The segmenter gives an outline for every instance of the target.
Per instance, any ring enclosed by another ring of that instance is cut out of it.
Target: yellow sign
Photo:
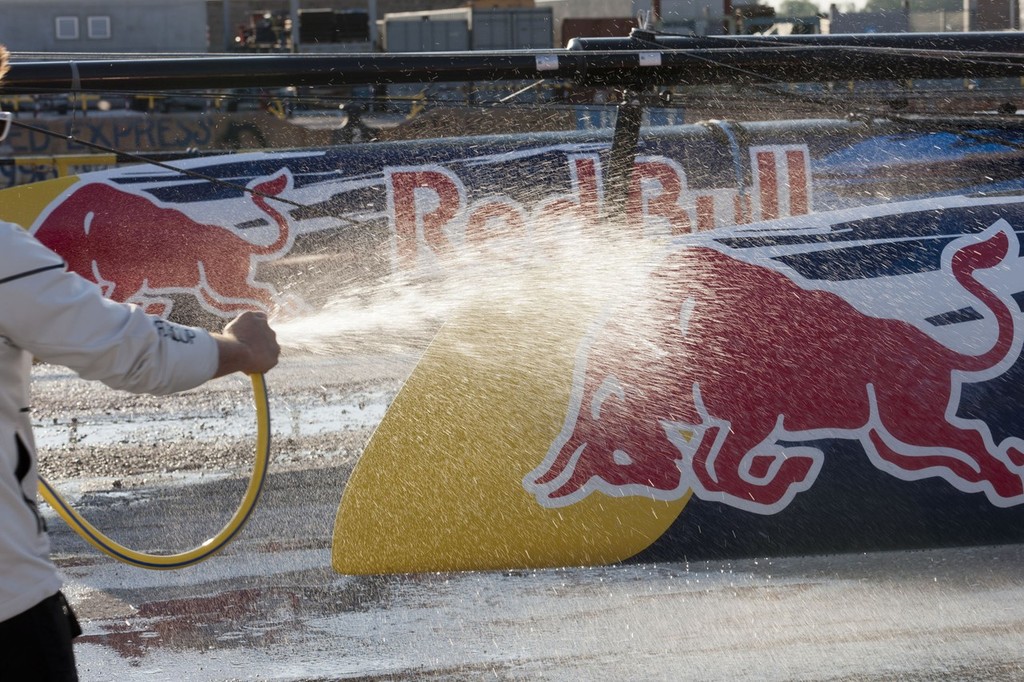
[[[17,186],[9,189],[0,190],[0,220],[15,223],[27,229],[34,223],[39,214],[57,198],[60,194],[79,181],[78,176],[68,176],[46,181]]]
[[[363,454],[346,487],[336,520],[332,564],[339,573],[360,574],[551,567],[613,563],[635,555],[660,537],[682,511],[690,495],[669,502],[641,496],[610,497],[596,492],[572,505],[546,509],[523,487],[524,478],[541,463],[562,427],[570,399],[576,350],[591,320],[585,315],[568,320],[557,296],[552,302],[526,301],[509,312],[481,307],[444,326],[395,400]]]

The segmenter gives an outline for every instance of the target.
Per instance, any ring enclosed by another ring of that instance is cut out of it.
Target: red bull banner
[[[470,305],[449,319],[392,405],[346,485],[335,527],[334,568],[349,573],[557,566],[632,560],[695,559],[1004,542],[1024,540],[1024,446],[1017,424],[1023,278],[1019,232],[1024,222],[1024,175],[1017,131],[964,124],[963,131],[835,121],[750,124],[712,123],[649,129],[641,136],[624,205],[609,197],[609,135],[596,132],[379,144],[216,157],[179,162],[180,170],[137,166],[19,188],[6,218],[19,221],[112,297],[182,318],[216,321],[245,309],[316,309],[323,273],[335,268],[367,281],[441,274],[464,254],[497,253],[503,262],[523,263],[561,241],[613,236],[615,250],[636,254],[643,266],[622,274],[591,252],[581,251],[568,278],[540,266],[514,306]],[[583,280],[602,294],[574,298]]]
[[[538,340],[559,314],[537,302],[534,319],[507,318],[496,328],[523,330],[516,344],[504,343],[500,360],[464,351],[502,342],[475,327],[479,315],[441,333],[388,414],[350,482],[336,526],[336,566],[342,571],[410,570],[413,565],[486,568],[632,560],[700,559],[1018,541],[1024,513],[1024,446],[1012,416],[1020,376],[1022,260],[1018,233],[1012,226],[1024,219],[1023,199],[950,197],[841,211],[673,239],[642,280],[641,292],[597,313],[589,325],[558,333],[556,344]],[[397,431],[403,424],[444,423],[448,413],[466,413],[465,431],[414,447],[416,462],[407,465],[442,480],[474,482],[442,498],[461,513],[422,517],[439,504],[405,482],[410,469],[371,465],[379,457],[393,457],[424,436]],[[470,409],[459,408],[454,363],[461,379],[489,386]],[[351,523],[372,510],[388,533],[374,541]],[[382,504],[359,491],[387,485],[402,506]],[[558,370],[563,382],[537,381],[528,368],[538,364]],[[507,527],[510,512],[528,532],[522,537]],[[504,483],[481,490],[478,482],[496,478]],[[444,548],[421,539],[445,537]],[[502,528],[490,537],[480,528]]]
[[[606,194],[608,141],[599,134],[499,139],[462,149],[446,142],[397,143],[212,157],[175,162],[177,169],[141,165],[89,173],[13,188],[6,217],[22,224],[68,259],[71,268],[102,285],[113,298],[140,304],[155,312],[228,316],[245,307],[269,310],[276,304],[284,256],[327,255],[378,263],[371,275],[433,272],[448,254],[509,234],[526,243],[539,238],[532,226],[568,216],[593,223],[604,218],[610,207]],[[746,146],[714,146],[714,131],[697,128],[656,140],[636,156],[627,203],[628,229],[640,237],[659,239],[810,212],[814,200],[809,143],[770,135]],[[293,302],[301,297],[303,282],[292,282]]]

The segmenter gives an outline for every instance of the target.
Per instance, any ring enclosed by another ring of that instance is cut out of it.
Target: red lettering
[[[760,191],[760,204],[761,210],[760,217],[763,221],[779,218],[778,183],[775,164],[777,155],[771,151],[762,151],[756,153],[758,176]]]
[[[417,268],[420,238],[428,249],[436,255],[440,256],[451,252],[452,246],[443,229],[458,215],[462,208],[461,194],[456,180],[446,172],[441,170],[392,171],[388,176],[389,200],[392,210],[398,262],[400,268],[408,270]],[[424,189],[431,192],[436,199],[436,205],[429,209],[421,204]]]
[[[434,260],[452,252],[461,239],[457,231],[464,228],[465,243],[474,247],[495,240],[494,251],[502,250],[501,257],[512,256],[512,250],[535,241],[542,252],[578,235],[582,226],[599,223],[604,211],[602,169],[599,156],[585,153],[567,156],[571,186],[569,194],[551,196],[534,203],[531,211],[509,197],[499,195],[483,198],[467,208],[466,193],[458,176],[440,165],[386,170],[389,210],[395,237],[395,264],[402,271],[423,267],[422,259]],[[723,224],[747,225],[754,220],[771,220],[787,215],[800,215],[810,213],[810,175],[806,148],[798,145],[759,147],[751,150],[754,177],[753,192],[722,188],[693,192],[688,189],[686,174],[679,162],[660,156],[638,158],[632,175],[624,220],[637,236],[675,236],[714,229]],[[733,216],[722,215],[731,201]]]
[[[790,215],[802,215],[809,213],[808,182],[805,162],[806,158],[804,150],[791,150],[786,152],[790,198]]]
[[[572,165],[574,190],[579,202],[580,216],[590,223],[596,223],[599,217],[601,200],[598,184],[598,165],[596,156],[577,156],[570,159]]]
[[[701,231],[711,230],[715,228],[716,223],[715,218],[715,206],[714,197],[709,195],[701,195],[696,197],[697,229]]]
[[[670,234],[674,236],[692,232],[692,226],[689,214],[680,204],[680,199],[686,185],[680,171],[672,164],[664,161],[638,161],[634,169],[627,206],[631,224],[655,216],[665,218],[669,225]],[[647,192],[645,187],[649,186],[651,181],[657,182],[662,191],[654,193]]]
[[[579,205],[575,202],[568,198],[563,197],[546,202],[537,208],[537,220],[542,223],[556,223],[566,220],[579,220]]]
[[[497,254],[503,258],[514,259],[520,257],[527,244],[528,231],[525,218],[521,209],[507,200],[494,199],[482,202],[471,210],[466,227],[466,244],[473,246],[480,246],[490,241],[507,238],[503,245],[505,252]]]

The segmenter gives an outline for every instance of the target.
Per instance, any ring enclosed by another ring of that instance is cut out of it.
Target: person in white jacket
[[[82,376],[122,390],[159,395],[191,389],[213,378],[235,372],[264,373],[277,364],[280,348],[264,314],[243,313],[217,334],[159,319],[136,307],[106,300],[96,285],[67,270],[62,259],[17,225],[0,222],[0,680],[77,680],[72,643],[78,623],[60,592],[61,580],[49,556],[49,541],[37,505],[38,472],[30,416],[30,371],[33,358],[66,366]],[[7,52],[0,46],[0,78],[7,69]]]

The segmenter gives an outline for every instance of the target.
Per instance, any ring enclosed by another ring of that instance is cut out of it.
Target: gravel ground
[[[252,463],[256,429],[251,389],[248,380],[241,376],[222,378],[186,393],[163,397],[129,394],[81,379],[62,367],[39,365],[33,371],[33,417],[39,449],[41,474],[53,482],[65,479],[107,479],[116,486],[150,483],[155,476],[180,473],[222,471],[246,474]],[[352,464],[369,440],[376,422],[368,426],[365,417],[339,429],[320,422],[314,429],[301,421],[317,410],[342,420],[347,412],[366,408],[368,400],[381,414],[415,365],[415,354],[383,356],[355,356],[343,358],[287,357],[266,377],[271,407],[273,468],[279,470]]]

